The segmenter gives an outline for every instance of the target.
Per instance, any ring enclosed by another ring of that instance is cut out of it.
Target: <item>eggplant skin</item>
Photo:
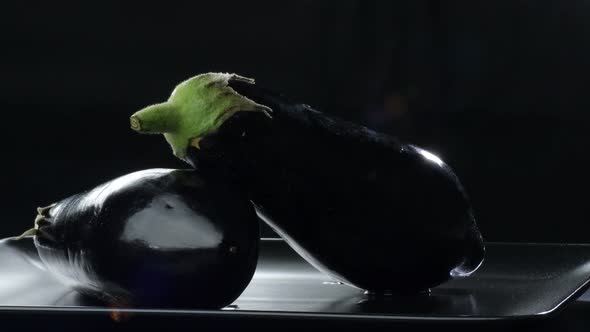
[[[210,174],[206,179],[193,170],[150,169],[129,174],[113,180],[86,192],[69,197],[60,201],[48,211],[39,236],[35,236],[35,244],[42,261],[53,274],[82,293],[97,297],[114,306],[174,308],[221,308],[233,302],[249,284],[257,264],[259,235],[258,220],[250,203],[224,180]]]
[[[414,293],[424,291],[456,276],[468,275],[477,269],[484,258],[485,248],[467,196],[459,180],[450,167],[430,152],[355,124],[331,117],[281,95],[247,82],[230,80],[230,86],[240,94],[273,110],[271,118],[259,113],[239,112],[227,120],[216,133],[204,137],[200,142],[200,149],[190,147],[186,156],[190,164],[204,172],[223,169],[246,189],[260,217],[279,233],[296,251],[313,265],[344,283],[375,292]]]

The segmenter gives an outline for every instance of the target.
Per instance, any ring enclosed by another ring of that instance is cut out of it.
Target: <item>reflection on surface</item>
[[[322,312],[344,312],[352,314],[385,314],[394,312],[399,315],[414,315],[417,313],[424,315],[445,315],[452,316],[459,312],[469,313],[473,316],[479,316],[479,311],[475,300],[472,294],[423,294],[415,296],[392,296],[376,298],[363,294],[359,294],[341,298],[331,302],[321,309]]]
[[[369,298],[362,291],[346,285],[331,283],[329,277],[320,273],[298,256],[282,241],[263,241],[257,272],[252,282],[241,296],[233,304],[239,307],[235,310],[327,314],[372,315],[422,319],[426,317],[473,317],[486,318],[536,315],[549,312],[569,297],[588,281],[590,274],[590,245],[581,245],[488,244],[489,255],[483,266],[470,277],[457,279],[432,289],[430,294],[418,296],[394,296],[386,298]],[[29,263],[35,259],[30,238],[19,242],[0,240],[0,305],[45,306],[103,306],[75,292],[59,283],[46,272]]]
[[[167,169],[150,169],[127,174],[95,188],[82,197],[79,203],[81,211],[85,207],[98,206],[102,206],[106,199],[118,191],[141,179],[145,180],[148,177],[152,176],[156,178],[164,174],[171,172],[173,170]],[[58,214],[58,210],[53,213]]]
[[[33,245],[32,240],[27,238],[19,241],[12,239],[8,239],[0,240],[0,305],[54,305],[54,302],[72,290],[64,286],[46,271],[39,268],[41,264]],[[74,305],[77,303],[69,303],[69,305]]]
[[[212,222],[205,215],[198,215],[181,200],[171,195],[166,195],[154,199],[148,207],[131,216],[126,224],[122,234],[122,239],[128,242],[139,241],[153,249],[195,249],[216,247],[222,242],[222,234],[217,230]]]
[[[443,166],[444,164],[444,162],[436,155],[426,150],[413,146],[424,158],[435,163],[439,166]]]

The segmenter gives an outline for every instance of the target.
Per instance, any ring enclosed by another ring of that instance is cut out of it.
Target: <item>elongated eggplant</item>
[[[484,245],[465,191],[451,168],[438,157],[428,151],[366,128],[319,112],[306,105],[256,85],[253,80],[233,74],[208,73],[194,77],[178,85],[167,102],[150,106],[131,116],[131,126],[136,132],[163,133],[175,155],[204,172],[223,170],[246,190],[259,215],[302,256],[316,267],[343,282],[373,292],[413,293],[426,290],[456,276],[467,276],[478,268],[484,257]]]
[[[129,174],[110,181],[84,193],[71,196],[47,207],[39,209],[34,228],[23,235],[32,235],[41,260],[51,272],[66,284],[85,294],[97,297],[114,306],[184,308],[220,308],[233,302],[247,286],[252,277],[257,263],[259,234],[258,220],[251,204],[225,181],[210,175],[203,179],[195,170],[150,169]]]

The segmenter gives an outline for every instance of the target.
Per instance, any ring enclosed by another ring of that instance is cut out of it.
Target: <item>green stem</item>
[[[147,107],[133,114],[130,119],[131,128],[136,131],[142,133],[170,133],[175,131],[178,125],[177,116],[177,108],[169,102],[162,103],[156,104]]]
[[[222,73],[205,73],[191,78],[177,85],[167,102],[149,106],[131,116],[131,128],[142,133],[162,133],[167,141],[171,145],[174,155],[181,159],[185,158],[189,144],[199,148],[198,142],[203,138],[219,129],[225,121],[236,113],[244,111],[253,112],[262,112],[270,117],[272,111],[269,107],[255,102],[233,90],[229,84],[230,80],[238,80],[254,85],[254,80],[234,74]]]

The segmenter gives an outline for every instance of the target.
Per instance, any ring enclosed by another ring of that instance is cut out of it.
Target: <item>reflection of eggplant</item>
[[[218,308],[229,304],[239,296],[251,279],[256,265],[258,252],[258,222],[253,207],[226,183],[211,176],[204,180],[197,172],[185,170],[153,169],[129,174],[106,183],[90,191],[64,199],[46,208],[39,209],[34,229],[27,234],[35,234],[35,243],[41,259],[48,269],[64,282],[83,293],[98,296],[114,305],[138,306]]]
[[[203,171],[224,169],[246,189],[260,216],[282,236],[291,246],[316,267],[346,283],[375,292],[417,292],[439,284],[454,276],[467,275],[477,269],[484,257],[483,240],[477,228],[469,202],[457,177],[445,163],[429,152],[360,126],[324,115],[303,104],[293,102],[281,95],[262,89],[249,79],[229,74],[203,74],[181,83],[167,102],[150,106],[130,117],[132,128],[140,132],[162,132],[176,155]]]

